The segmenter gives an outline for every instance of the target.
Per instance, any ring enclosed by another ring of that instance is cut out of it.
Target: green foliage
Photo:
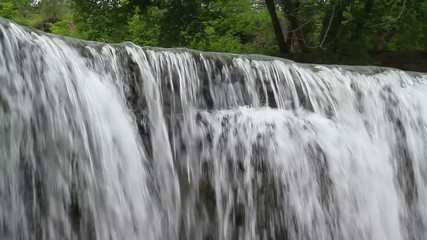
[[[190,35],[191,41],[190,47],[208,51],[222,51],[240,53],[240,52],[261,53],[267,53],[272,50],[273,40],[270,28],[268,12],[253,8],[251,0],[240,0],[238,1],[219,1],[212,4],[210,9],[216,9],[217,13],[215,17],[206,20],[201,23],[203,31],[197,32],[193,38]]]
[[[89,39],[104,42],[119,42],[128,40],[128,24],[129,14],[126,7],[118,0],[72,0],[76,27],[86,34]]]
[[[78,28],[75,25],[72,17],[69,16],[49,25],[49,27],[52,33],[65,36],[82,39],[88,39],[87,33],[83,32],[80,32]]]
[[[21,14],[17,7],[22,6],[29,5],[31,2],[31,0],[1,0],[0,3],[0,17],[11,19],[13,19],[17,18]]]
[[[346,22],[343,23],[345,31],[340,40],[341,48],[344,48],[344,39],[349,39],[356,45],[368,51],[397,51],[422,50],[425,46],[425,21],[420,21],[419,16],[425,15],[426,9],[421,10],[422,1],[400,0],[388,1],[390,0],[378,0],[372,8],[371,12],[367,13],[362,3],[356,1],[346,9]]]
[[[276,54],[278,50],[275,33],[272,24],[271,16],[265,7],[265,0],[51,0],[44,0],[34,5],[32,0],[0,0],[0,16],[11,19],[19,23],[57,34],[96,41],[109,42],[131,41],[139,45],[169,47],[187,47],[207,51],[219,51],[223,52]],[[427,51],[427,0],[330,0],[326,1],[312,0],[275,0],[278,16],[286,43],[292,53],[309,52],[317,58],[352,59],[356,62],[367,60],[372,53],[384,51]]]
[[[14,8],[14,4],[11,2],[1,2],[0,5],[0,16],[3,16],[1,17],[12,19],[18,15],[18,13]]]
[[[134,15],[130,18],[129,26],[130,40],[136,44],[147,46],[160,46],[159,41],[161,34],[161,26],[159,20],[163,18],[165,11],[154,6],[149,8],[142,17],[141,12],[138,7]]]

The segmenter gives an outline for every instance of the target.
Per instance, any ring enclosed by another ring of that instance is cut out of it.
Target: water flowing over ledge
[[[118,239],[326,239],[426,239],[427,229],[427,75],[388,68],[310,65],[262,56],[245,56],[178,49],[141,48],[130,43],[115,45],[87,42],[30,31],[0,18],[0,239],[47,239]]]

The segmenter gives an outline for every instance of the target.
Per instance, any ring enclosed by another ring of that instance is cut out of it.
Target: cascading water
[[[109,45],[63,38],[30,31],[0,18],[0,239],[9,240],[56,239],[120,240],[143,239],[222,239],[427,239],[427,75],[383,68],[305,65],[274,58],[207,53],[185,50],[141,48],[131,44]]]

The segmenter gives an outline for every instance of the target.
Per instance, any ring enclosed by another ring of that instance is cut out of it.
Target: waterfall
[[[315,240],[344,239],[400,240],[427,239],[427,75],[388,68],[311,65],[263,56],[200,52],[186,49],[141,48],[130,43],[113,45],[76,40],[29,30],[0,18],[0,240],[106,240],[159,239],[182,240],[311,239]]]

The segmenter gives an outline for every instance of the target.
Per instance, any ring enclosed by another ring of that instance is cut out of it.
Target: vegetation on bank
[[[239,53],[256,53],[286,57],[303,56],[315,62],[362,63],[375,63],[375,55],[381,52],[427,52],[427,0],[37,0],[0,0],[0,16],[13,20],[20,24],[30,26],[47,32],[90,40],[106,42],[116,42],[131,41],[139,45],[169,47],[186,47],[206,51],[221,51]]]

